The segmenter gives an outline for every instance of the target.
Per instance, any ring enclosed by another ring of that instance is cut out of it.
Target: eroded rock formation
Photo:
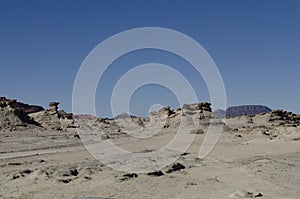
[[[11,131],[16,130],[21,127],[25,127],[29,125],[39,125],[33,119],[29,117],[27,113],[22,110],[17,109],[15,108],[17,103],[17,101],[15,100],[8,100],[4,101],[1,101],[0,104],[0,130],[7,130]]]
[[[29,115],[42,126],[48,129],[57,130],[63,130],[65,131],[70,128],[75,128],[73,117],[73,115],[62,110],[58,110],[58,108],[59,102],[50,102],[49,104],[49,108],[45,110],[38,112],[30,114]]]

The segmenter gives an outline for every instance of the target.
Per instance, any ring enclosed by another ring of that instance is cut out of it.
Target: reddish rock
[[[4,97],[0,97],[0,102],[4,102],[9,103],[13,106],[14,109],[21,111],[23,111],[28,114],[38,112],[44,110],[44,108],[40,106],[35,105],[31,105],[20,102],[18,102],[15,100],[11,100]]]

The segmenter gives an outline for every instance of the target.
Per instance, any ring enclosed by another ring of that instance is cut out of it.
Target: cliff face
[[[21,102],[17,102],[17,100],[14,105],[14,109],[21,111],[22,111],[28,114],[38,112],[44,110],[44,108],[40,106],[26,104]],[[11,101],[11,100],[4,97],[0,97],[0,102],[6,102]]]
[[[268,107],[260,105],[242,105],[244,106],[239,106],[229,107],[226,111],[226,116],[233,117],[245,115],[253,115],[262,113],[271,112],[272,110]]]
[[[5,100],[1,101],[0,102],[0,130],[6,130],[13,131],[31,124],[34,125],[38,125],[38,123],[36,122],[31,118],[25,112],[21,110],[15,109],[15,106],[17,102],[14,100],[3,101]]]

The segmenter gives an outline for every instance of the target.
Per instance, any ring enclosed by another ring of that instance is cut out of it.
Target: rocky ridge
[[[28,114],[38,112],[44,110],[44,108],[40,106],[35,105],[31,105],[20,102],[19,102],[15,100],[14,108],[17,110],[23,111]],[[5,98],[7,97],[0,97],[0,102],[8,102],[12,100]]]

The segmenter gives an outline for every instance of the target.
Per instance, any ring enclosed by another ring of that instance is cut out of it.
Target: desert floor
[[[174,164],[179,163],[186,168],[177,171],[167,172],[172,165],[162,169],[163,175],[149,175],[145,173],[140,173],[133,175],[115,170],[104,165],[93,157],[85,148],[74,132],[27,130],[26,131],[0,132],[1,137],[0,146],[0,198],[65,198],[88,197],[121,198],[193,198],[216,199],[233,198],[296,199],[300,198],[300,139],[295,138],[279,137],[273,139],[259,131],[239,131],[223,132],[212,152],[206,157],[202,159],[198,158],[198,152],[205,135],[197,135],[191,147]],[[114,138],[119,146],[133,150],[141,150],[147,146],[162,146],[175,135],[170,131],[156,136],[146,141],[129,141],[127,137]]]

